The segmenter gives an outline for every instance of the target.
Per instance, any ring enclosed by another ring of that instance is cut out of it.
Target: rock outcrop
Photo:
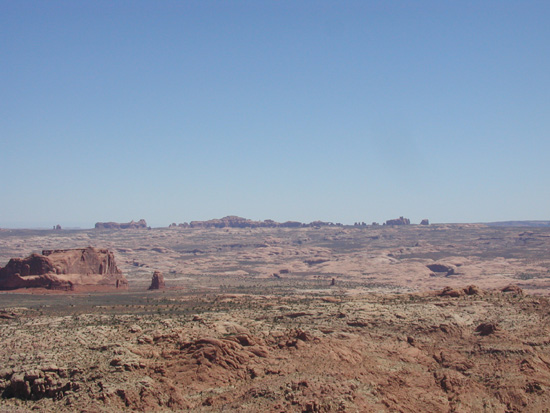
[[[449,286],[445,287],[444,289],[437,293],[438,296],[443,297],[460,297],[465,295],[470,296],[476,295],[480,296],[484,295],[484,291],[475,285],[470,285],[464,288],[453,288]]]
[[[386,221],[386,225],[410,225],[410,219],[409,219],[402,216],[397,219],[391,219]]]
[[[0,379],[4,381],[4,391],[2,395],[5,399],[14,397],[25,400],[37,400],[45,398],[59,399],[63,397],[64,393],[71,390],[75,391],[79,390],[79,384],[69,381],[66,369],[61,369],[54,365],[50,365],[39,369],[17,372],[12,369],[5,369],[0,372]]]
[[[423,219],[420,223],[420,225],[429,225],[429,220],[427,219]]]
[[[5,267],[0,269],[0,290],[9,290],[21,288],[40,288],[70,290],[79,285],[100,286],[112,286],[118,288],[127,286],[127,280],[117,267],[113,253],[106,249],[98,249],[90,247],[86,248],[63,250],[43,250],[42,254],[33,254],[26,258],[12,258]]]
[[[155,271],[152,277],[151,286],[150,284],[149,290],[155,290],[164,289],[165,287],[165,283],[163,274],[159,271]]]
[[[434,276],[442,275],[447,276],[455,275],[456,273],[456,269],[454,266],[447,264],[437,263],[433,263],[435,264],[428,264],[426,267],[433,272],[431,275]]]
[[[96,229],[144,229],[148,228],[146,221],[143,219],[141,219],[137,222],[133,221],[133,220],[127,223],[107,222],[98,222],[94,225]]]
[[[486,336],[494,333],[498,330],[498,326],[494,323],[482,323],[476,327],[475,332],[482,336]]]
[[[501,289],[501,291],[506,293],[523,294],[523,290],[518,286],[517,285],[509,284]]]

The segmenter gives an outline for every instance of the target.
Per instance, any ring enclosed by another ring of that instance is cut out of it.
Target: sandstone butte
[[[163,274],[159,271],[155,271],[152,278],[151,284],[149,288],[149,290],[155,290],[164,289],[165,287],[165,282]]]
[[[41,254],[33,254],[26,258],[12,258],[4,268],[0,268],[0,290],[11,290],[21,288],[42,288],[60,290],[72,290],[76,287],[81,286],[92,287],[96,286],[122,288],[128,285],[127,279],[117,267],[113,253],[106,249],[100,249],[90,247],[77,249],[57,250],[43,250]]]

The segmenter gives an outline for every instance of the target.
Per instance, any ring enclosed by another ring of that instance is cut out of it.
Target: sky
[[[285,221],[379,222],[405,215],[415,224],[425,217],[432,222],[473,222],[550,219],[550,1],[284,1],[121,1],[52,1],[0,0],[0,227],[92,227],[98,221],[126,222],[143,218],[153,227],[238,214],[249,219]]]

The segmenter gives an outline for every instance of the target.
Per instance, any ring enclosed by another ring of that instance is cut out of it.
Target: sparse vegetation
[[[510,228],[407,227],[401,228],[315,228],[231,230],[153,230],[133,233],[76,231],[49,237],[37,232],[19,234],[24,240],[0,235],[0,254],[25,256],[32,249],[72,247],[77,242],[113,245],[120,266],[131,282],[128,292],[51,294],[3,293],[0,305],[1,341],[0,410],[78,411],[165,410],[218,411],[391,411],[407,406],[414,411],[492,410],[539,411],[550,403],[550,370],[545,362],[549,350],[550,306],[546,297],[526,294],[515,286],[505,293],[493,290],[515,282],[525,291],[539,294],[548,292],[550,260],[548,256],[549,228],[534,229],[526,246],[517,247],[518,231]],[[153,271],[163,271],[168,288],[163,291],[146,291]],[[432,260],[454,268],[454,274],[430,275]],[[440,297],[437,292],[447,285],[453,286]],[[468,284],[477,284],[480,288],[464,289]]]

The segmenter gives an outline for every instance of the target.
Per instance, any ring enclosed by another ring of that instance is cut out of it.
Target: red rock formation
[[[96,229],[144,229],[148,228],[146,221],[142,219],[137,222],[133,221],[128,223],[106,222],[98,222],[94,225]]]
[[[448,286],[444,288],[444,289],[437,293],[438,296],[445,297],[460,297],[466,295],[484,295],[484,292],[475,285],[471,285],[464,288],[453,288]]]
[[[107,249],[87,248],[64,250],[45,250],[41,254],[33,254],[26,258],[12,258],[5,267],[0,269],[0,290],[8,290],[22,288],[34,288],[38,287],[52,289],[63,289],[70,290],[79,285],[99,285],[121,287],[127,286],[127,281],[115,264],[114,255]]]
[[[438,293],[439,296],[444,297],[459,297],[465,294],[465,291],[460,289],[454,288],[447,286],[449,287],[445,287],[442,291]]]
[[[480,288],[475,285],[471,285],[464,288],[464,291],[466,295],[483,295],[484,293]]]
[[[152,278],[151,284],[149,288],[149,290],[155,290],[164,289],[165,287],[165,283],[163,274],[159,271],[155,271]]]

